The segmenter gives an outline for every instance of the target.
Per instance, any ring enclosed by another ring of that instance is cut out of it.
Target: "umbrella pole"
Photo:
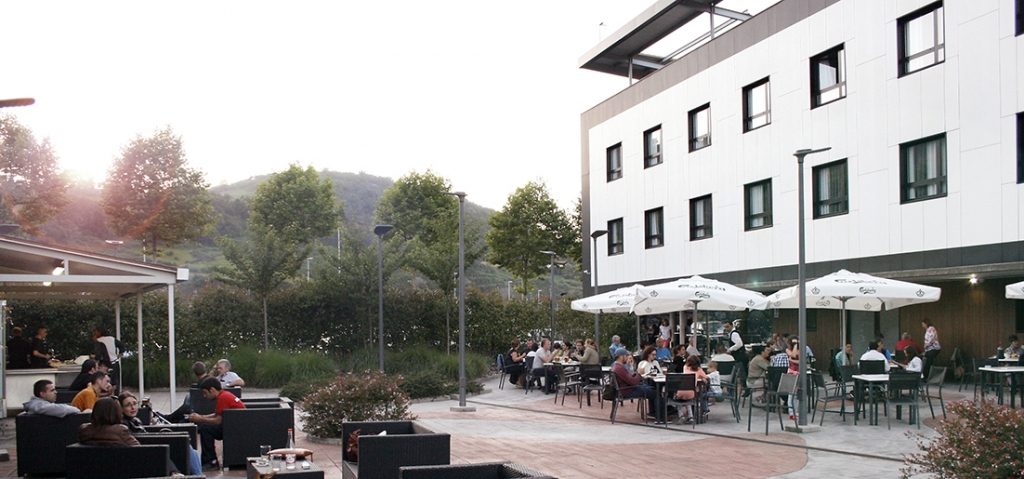
[[[842,299],[841,324],[841,341],[840,352],[841,350],[844,365],[847,365],[848,360],[845,351],[845,346],[847,342],[846,333],[846,325],[847,321],[846,312],[846,305],[847,299]]]
[[[640,326],[639,315],[637,315],[636,318],[637,339],[637,343],[638,349],[637,354],[641,353],[643,352],[639,350],[639,347],[641,343],[641,335]]]
[[[595,313],[595,347],[598,348],[600,347],[600,332],[599,323],[600,313]],[[597,350],[600,351],[600,349]]]

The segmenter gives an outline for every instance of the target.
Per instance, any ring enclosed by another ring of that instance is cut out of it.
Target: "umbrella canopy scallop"
[[[768,304],[768,299],[760,293],[748,290],[723,282],[695,275],[689,278],[651,286],[641,286],[636,288],[636,295],[632,312],[638,315],[647,315],[688,310],[739,311],[746,309],[764,310]]]

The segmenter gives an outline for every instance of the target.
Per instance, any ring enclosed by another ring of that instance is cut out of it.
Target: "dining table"
[[[1024,366],[984,366],[977,369],[984,374],[993,374],[1000,378],[996,382],[998,391],[997,396],[997,402],[1000,406],[1004,403],[1003,396],[1003,391],[1008,378],[1011,382],[1010,395],[1010,404],[1011,408],[1015,408],[1015,399],[1017,390],[1024,389],[1022,381],[1024,378]],[[1022,406],[1024,406],[1024,391],[1022,391]],[[983,387],[982,395],[986,394]]]
[[[854,397],[855,401],[854,412],[854,424],[856,425],[859,414],[860,407],[862,407],[863,397],[859,392],[863,388],[867,388],[869,399],[869,405],[868,409],[869,425],[878,425],[878,416],[877,405],[875,399],[875,393],[877,389],[879,394],[885,394],[885,388],[889,381],[889,374],[858,374],[852,376],[855,382]]]

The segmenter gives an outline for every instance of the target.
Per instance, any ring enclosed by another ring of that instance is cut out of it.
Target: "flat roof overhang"
[[[578,67],[626,77],[630,77],[630,63],[632,63],[632,79],[641,79],[659,69],[665,64],[662,58],[642,54],[642,52],[687,23],[710,11],[712,7],[722,0],[660,0],[604,40],[580,58]]]

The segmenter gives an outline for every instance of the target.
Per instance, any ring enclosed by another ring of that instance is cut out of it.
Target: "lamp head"
[[[608,233],[608,231],[606,230],[596,230],[591,233],[591,238],[596,239]]]
[[[374,234],[380,237],[386,234],[395,227],[391,225],[379,225],[374,227]]]

